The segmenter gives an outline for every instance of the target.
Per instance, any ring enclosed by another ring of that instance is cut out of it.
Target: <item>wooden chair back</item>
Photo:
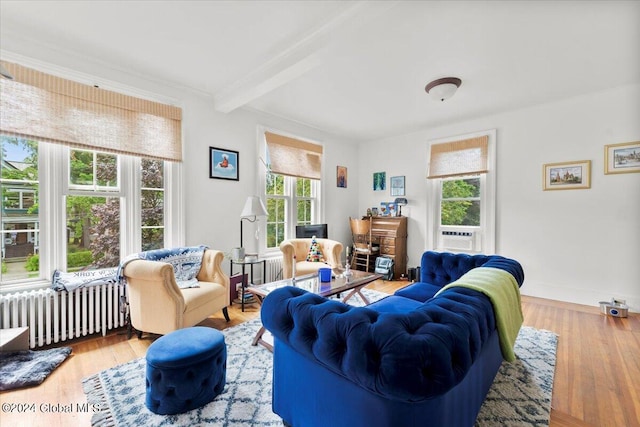
[[[350,228],[351,226],[353,244],[355,248],[367,250],[371,250],[372,243],[371,226],[371,219],[362,219],[350,218]]]

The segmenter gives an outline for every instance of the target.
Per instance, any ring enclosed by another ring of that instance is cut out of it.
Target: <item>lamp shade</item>
[[[408,204],[408,202],[406,198],[396,198],[394,202],[396,205],[400,206],[404,206]]]
[[[241,214],[241,218],[245,218],[261,216],[267,216],[268,214],[266,209],[261,199],[257,196],[251,196],[247,198]]]

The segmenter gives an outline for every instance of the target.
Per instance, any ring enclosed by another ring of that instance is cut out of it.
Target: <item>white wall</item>
[[[168,86],[98,64],[66,52],[49,50],[39,45],[10,40],[6,44],[12,51],[4,49],[2,58],[68,78],[133,95],[174,104],[183,108],[183,196],[186,227],[184,243],[188,245],[204,244],[226,252],[240,244],[239,217],[247,197],[259,193],[257,173],[263,172],[257,153],[257,128],[262,126],[283,131],[322,144],[324,148],[322,198],[324,202],[323,221],[329,225],[329,237],[344,242],[351,241],[348,216],[357,212],[358,148],[355,143],[313,128],[256,111],[240,110],[225,114],[215,111],[212,97],[182,88]],[[209,178],[209,146],[239,151],[239,182]],[[338,165],[348,167],[348,188],[336,188],[336,169]],[[248,251],[256,251],[253,225],[245,222],[245,245]],[[264,233],[264,220],[260,230]]]
[[[640,86],[634,85],[426,130],[411,134],[362,144],[360,154],[360,211],[390,199],[389,192],[372,192],[371,177],[373,172],[386,171],[388,176],[405,175],[409,207],[402,210],[409,218],[409,266],[418,266],[422,252],[428,248],[426,244],[426,173],[427,141],[493,128],[497,128],[497,187],[496,252],[520,261],[525,271],[525,283],[521,289],[523,294],[590,305],[615,297],[625,299],[634,311],[640,311],[640,174],[604,175],[604,145],[640,140]],[[546,163],[578,160],[592,160],[591,188],[584,190],[542,191],[542,165]]]
[[[350,241],[350,232],[347,218],[350,211],[357,212],[357,145],[309,127],[257,112],[245,110],[222,114],[215,111],[209,99],[194,98],[188,99],[184,112],[185,146],[184,166],[187,228],[186,233],[186,244],[202,243],[227,251],[240,244],[239,217],[247,197],[259,193],[257,173],[263,173],[264,169],[258,157],[257,130],[259,125],[293,134],[322,144],[324,148],[322,197],[325,209],[323,213],[324,221],[328,224],[330,238],[345,242]],[[239,151],[240,181],[210,179],[208,171],[209,165],[208,154],[209,146],[217,147]],[[258,251],[254,237],[255,225],[244,221],[244,245],[249,253]],[[347,166],[349,183],[346,189],[336,187],[336,165]],[[264,234],[264,221],[261,219],[260,232]]]
[[[496,128],[498,144],[497,227],[496,252],[521,261],[526,277],[523,294],[593,305],[613,297],[626,299],[634,311],[640,310],[640,174],[603,175],[604,144],[640,140],[640,85],[630,86],[503,114],[494,115],[355,146],[342,139],[299,124],[251,111],[237,111],[226,115],[215,112],[211,98],[177,88],[171,88],[92,63],[81,57],[68,56],[29,43],[13,46],[20,55],[3,55],[3,59],[14,60],[21,55],[176,100],[184,112],[184,161],[186,244],[202,243],[227,251],[239,243],[239,214],[247,196],[258,193],[256,174],[260,167],[256,155],[256,130],[258,125],[279,129],[324,143],[323,192],[325,221],[329,224],[331,237],[344,242],[351,241],[347,217],[365,214],[366,208],[393,199],[388,191],[372,192],[372,172],[385,171],[387,176],[406,175],[406,196],[411,204],[402,209],[409,218],[409,266],[417,266],[426,245],[426,164],[428,140]],[[543,163],[592,159],[592,189],[542,192]],[[208,149],[209,145],[240,151],[240,182],[208,178]],[[348,166],[348,189],[335,187],[336,165]]]

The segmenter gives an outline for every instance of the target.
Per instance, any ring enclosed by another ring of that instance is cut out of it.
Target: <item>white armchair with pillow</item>
[[[226,321],[230,320],[226,309],[230,303],[229,278],[224,272],[221,265],[224,258],[223,252],[203,247],[197,259],[201,259],[199,270],[195,270],[197,262],[172,263],[171,255],[164,261],[134,258],[123,261],[121,274],[126,282],[130,314],[129,326],[137,329],[139,338],[143,331],[158,334],[166,334],[175,330],[196,325],[217,311],[222,310]],[[191,276],[180,277],[183,281],[176,281],[176,272],[180,274],[193,269]],[[173,250],[158,250],[140,254],[159,252],[166,253]],[[199,248],[182,248],[194,250]]]
[[[322,256],[320,260],[316,261],[307,261],[313,239],[309,238],[297,238],[283,241],[280,245],[280,249],[283,254],[283,279],[291,278],[293,274],[293,266],[294,254],[296,261],[296,276],[299,276],[316,272],[319,268],[326,267],[336,268],[341,266],[341,255],[343,248],[342,243],[334,240],[320,238],[316,238],[317,243]]]

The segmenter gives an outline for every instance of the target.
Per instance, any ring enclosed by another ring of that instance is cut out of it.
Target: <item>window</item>
[[[66,270],[71,271],[118,266],[120,258],[120,199],[122,195],[119,185],[119,160],[117,155],[84,150],[69,149],[67,163],[69,171],[65,201],[67,240],[66,241]],[[102,193],[111,193],[111,197],[102,195]]]
[[[261,152],[265,153],[267,167],[263,176],[267,211],[268,215],[267,219],[266,236],[262,247],[266,252],[277,251],[281,242],[286,239],[295,237],[295,226],[320,223],[321,202],[319,196],[321,192],[321,165],[322,147],[299,139],[268,132],[263,132],[264,136]]]
[[[427,231],[430,248],[443,251],[475,253],[495,253],[495,171],[495,130],[444,140],[432,141],[429,148],[430,153],[428,195],[429,214],[427,220],[428,226]]]
[[[2,197],[1,223],[2,233],[1,252],[2,250],[1,276],[3,280],[21,280],[39,276],[38,253],[39,247],[38,192],[39,188],[38,155],[37,144],[25,139],[14,137],[0,136],[0,157],[2,164],[0,179],[0,189]]]
[[[68,80],[33,69],[2,61],[14,76],[14,80],[0,79],[0,108],[3,113],[0,135],[2,170],[0,185],[2,196],[2,267],[0,282],[3,291],[45,286],[54,270],[72,271],[117,266],[122,256],[142,250],[183,244],[184,226],[180,188],[180,163],[182,152],[181,108],[99,88],[93,77],[72,73],[86,84]]]
[[[117,266],[123,254],[164,247],[172,244],[165,240],[165,221],[167,217],[165,195],[169,181],[165,179],[165,170],[178,167],[173,163],[93,151],[71,149],[65,146],[0,135],[0,146],[2,154],[2,173],[0,183],[2,191],[2,271],[0,277],[3,289],[31,282],[47,280],[55,268],[70,272],[82,270]],[[61,211],[65,213],[56,220],[56,215],[41,215],[39,193],[43,196],[45,213]],[[139,231],[127,234],[122,218],[131,218],[127,227],[134,227]],[[52,243],[44,248],[39,246],[41,233]],[[38,170],[38,157],[43,152],[44,173]],[[124,176],[133,178],[135,185],[122,185]],[[38,179],[45,180],[50,184],[41,189]],[[64,229],[64,239],[57,238],[59,229]],[[67,177],[61,183],[59,176]]]
[[[480,214],[481,196],[481,181],[479,176],[456,179],[444,179],[440,180],[441,187],[440,208],[440,225],[445,226],[472,226],[479,227],[481,224]]]
[[[297,212],[297,225],[307,225],[312,223],[313,217],[314,197],[313,184],[312,180],[303,178],[296,178],[296,190]]]
[[[320,181],[303,178],[297,178],[271,174],[271,178],[267,180],[266,198],[267,202],[266,206],[268,214],[267,223],[266,250],[278,249],[281,242],[285,239],[295,237],[295,226],[312,224],[320,222],[317,218],[318,202],[317,193],[320,186]],[[296,221],[288,221],[288,218],[296,218]]]
[[[164,247],[164,237],[165,233],[164,218],[165,193],[164,184],[164,162],[158,160],[146,159],[141,159],[141,222],[142,251],[145,251]]]
[[[287,218],[286,214],[288,205],[288,199],[285,192],[285,177],[281,175],[269,174],[266,187],[266,205],[268,214],[267,221],[267,228],[266,245],[267,249],[271,249],[278,248],[280,243],[285,239],[285,231],[287,222]]]

